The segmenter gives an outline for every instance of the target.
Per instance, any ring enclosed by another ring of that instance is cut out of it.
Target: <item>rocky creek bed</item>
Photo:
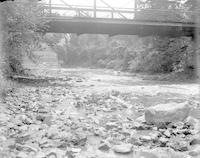
[[[25,85],[21,81],[18,86],[9,90],[6,95],[0,108],[0,157],[4,158],[111,158],[200,158],[200,125],[198,113],[200,106],[198,99],[198,92],[195,93],[196,86],[192,85],[159,85],[161,87],[148,87],[156,84],[153,82],[144,83],[140,78],[133,78],[129,76],[117,76],[103,71],[85,70],[42,70],[30,78],[20,77],[27,81]],[[169,87],[178,89],[169,91]],[[135,79],[135,84],[129,82]],[[125,80],[128,84],[121,82]],[[48,81],[44,85],[44,80]],[[163,86],[167,87],[162,90]]]

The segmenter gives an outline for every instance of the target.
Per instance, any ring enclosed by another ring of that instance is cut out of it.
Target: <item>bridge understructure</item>
[[[195,31],[198,27],[195,22],[189,21],[175,21],[171,20],[165,21],[161,19],[149,19],[147,15],[147,19],[143,19],[137,18],[137,16],[147,10],[137,9],[136,5],[132,8],[114,8],[107,3],[103,0],[99,0],[106,7],[97,7],[97,0],[94,0],[94,6],[79,6],[69,5],[65,0],[59,0],[64,4],[51,4],[51,0],[49,4],[44,5],[44,10],[49,14],[46,18],[49,27],[46,31],[50,33],[75,33],[79,35],[82,34],[107,34],[111,36],[118,35],[131,35],[148,36],[155,35],[161,36],[174,37],[187,36],[194,37]],[[154,10],[148,9],[147,14],[151,14],[151,12],[158,14],[162,14],[164,13],[174,15],[176,11],[172,12],[171,10]],[[106,12],[106,17],[100,16],[99,15],[105,14]],[[190,15],[193,12],[189,12]],[[63,15],[59,14],[62,12]]]

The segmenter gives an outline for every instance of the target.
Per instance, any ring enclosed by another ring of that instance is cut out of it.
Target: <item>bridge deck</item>
[[[168,36],[172,37],[183,36],[193,36],[196,25],[193,23],[171,22],[146,21],[133,20],[121,19],[115,19],[91,18],[87,18],[73,17],[75,18],[69,17],[64,17],[58,16],[60,17],[51,17],[47,18],[49,21],[49,26],[50,26],[47,32],[62,33],[67,33],[88,34],[108,34],[112,36],[121,34],[122,35],[134,35],[147,36],[151,35]]]

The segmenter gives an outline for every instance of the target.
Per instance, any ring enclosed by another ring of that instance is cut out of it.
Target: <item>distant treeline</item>
[[[63,66],[78,66],[91,67],[106,68],[124,71],[135,72],[165,73],[181,71],[193,71],[195,67],[195,61],[194,63],[195,56],[192,39],[188,37],[176,38],[147,37],[129,36],[119,36],[111,37],[104,35],[84,35],[78,36],[74,34],[59,35],[57,34],[50,34],[52,36],[46,35],[45,39],[52,47],[57,54],[58,58],[61,62]],[[59,40],[62,39],[62,42]]]

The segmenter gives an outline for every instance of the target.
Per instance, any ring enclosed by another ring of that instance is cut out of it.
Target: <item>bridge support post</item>
[[[96,18],[96,0],[94,0],[94,18]]]

